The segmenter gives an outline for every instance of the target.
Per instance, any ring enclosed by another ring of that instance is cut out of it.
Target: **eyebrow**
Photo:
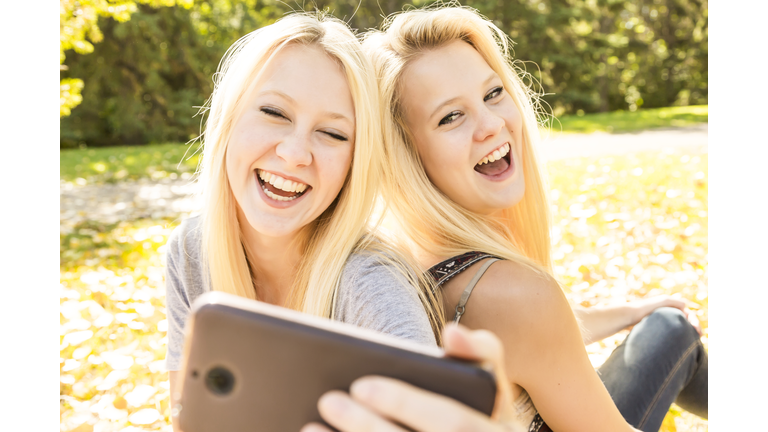
[[[287,100],[288,101],[295,104],[296,102],[294,99],[285,93],[278,90],[267,90],[259,92],[257,96],[268,95],[272,94]]]
[[[460,97],[455,97],[445,101],[436,107],[432,114],[430,115],[429,120],[436,116],[439,111],[444,107],[453,103],[460,99]],[[493,70],[491,73],[481,85],[485,86],[499,76]]]
[[[297,105],[297,102],[292,97],[285,93],[278,90],[264,90],[266,91],[259,92],[258,96],[269,95],[275,95],[282,98],[286,100],[292,104]],[[332,119],[344,120],[348,122],[354,126],[354,122],[346,116],[340,113],[326,111],[321,114]]]

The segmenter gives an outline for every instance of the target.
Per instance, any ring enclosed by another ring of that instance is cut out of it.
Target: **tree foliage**
[[[99,18],[110,18],[118,22],[126,22],[137,9],[136,1],[130,0],[60,0],[60,65],[63,65],[66,58],[65,51],[72,50],[80,54],[87,54],[93,52],[94,48],[93,43],[101,42],[104,37],[98,26]],[[60,117],[69,116],[72,108],[77,106],[82,100],[81,94],[84,84],[82,80],[77,78],[65,78],[60,81]],[[156,7],[164,6],[168,7],[177,5],[188,8],[194,0],[138,0],[138,2]],[[62,66],[61,70],[67,70],[67,66]]]
[[[75,51],[67,57],[68,70],[62,70],[62,116],[83,100],[82,104],[61,120],[61,145],[66,148],[83,144],[93,146],[174,141],[185,141],[200,134],[200,117],[194,117],[212,91],[212,76],[226,49],[239,37],[294,10],[325,10],[361,31],[379,26],[385,16],[407,7],[397,0],[320,0],[304,4],[273,0],[108,0],[62,0],[62,63],[65,50]],[[708,0],[514,0],[510,1],[466,0],[461,4],[478,9],[511,37],[518,66],[530,72],[531,84],[544,93],[543,99],[555,115],[638,109],[642,107],[706,104],[708,91]],[[419,7],[432,2],[416,0],[413,5]]]

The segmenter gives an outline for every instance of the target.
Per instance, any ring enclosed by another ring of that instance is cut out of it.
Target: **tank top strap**
[[[494,257],[493,255],[476,251],[471,251],[445,260],[431,267],[427,272],[433,279],[438,287],[440,286],[472,265],[477,262],[484,259]]]
[[[461,297],[455,309],[455,315],[453,319],[453,323],[459,323],[460,320],[465,311],[466,304],[475,286],[480,279],[491,265],[495,262],[501,259],[493,257],[495,258],[488,259],[480,268],[476,273],[473,278],[468,284],[463,292]]]

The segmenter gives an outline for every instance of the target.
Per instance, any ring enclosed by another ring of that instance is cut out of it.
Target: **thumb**
[[[479,330],[471,331],[460,325],[450,324],[445,327],[443,334],[443,342],[446,355],[457,358],[479,362],[486,368],[491,370],[495,374],[498,392],[492,417],[498,421],[512,423],[516,421],[516,411],[513,404],[510,382],[506,374],[502,342],[494,333],[486,330]]]

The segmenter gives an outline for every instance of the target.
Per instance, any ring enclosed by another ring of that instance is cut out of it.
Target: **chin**
[[[252,210],[244,212],[246,222],[250,228],[261,235],[269,237],[280,237],[290,235],[298,231],[303,227],[293,218],[287,218],[265,212]]]
[[[492,203],[489,203],[488,207],[491,209],[490,213],[495,213],[515,206],[520,203],[523,199],[524,195],[524,190],[520,191],[513,191],[509,194],[504,197],[498,197],[502,198]]]

